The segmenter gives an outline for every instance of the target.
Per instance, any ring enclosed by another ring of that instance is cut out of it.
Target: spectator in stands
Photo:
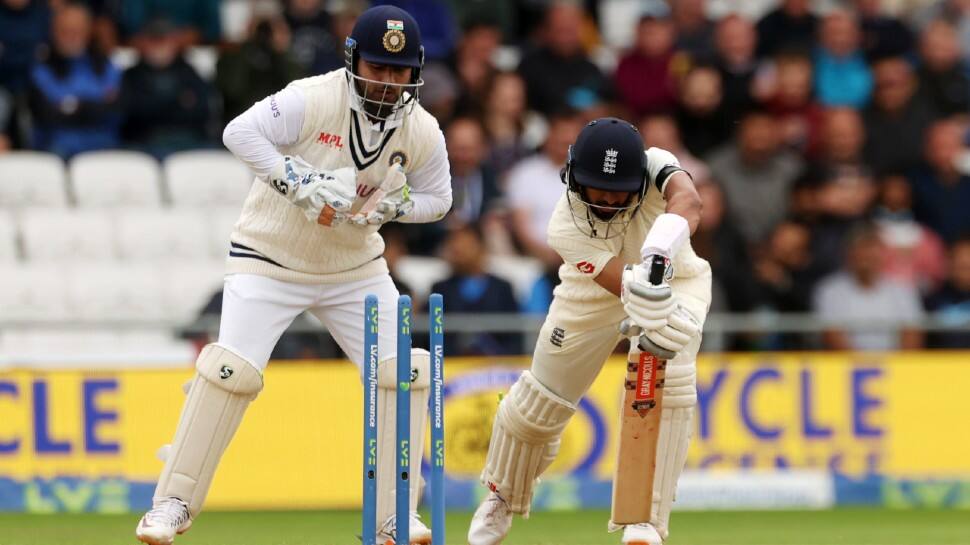
[[[742,15],[733,14],[723,17],[718,21],[716,29],[716,62],[721,75],[723,91],[722,108],[726,109],[729,119],[736,121],[753,102],[752,85],[757,63],[755,55],[757,35],[754,25]]]
[[[723,95],[720,73],[713,66],[701,64],[691,68],[681,83],[679,101],[676,116],[684,143],[688,150],[697,157],[704,158],[709,152],[725,143],[729,138],[733,129],[729,119],[721,107]]]
[[[706,164],[688,151],[680,138],[680,132],[675,120],[671,115],[662,114],[658,115],[648,115],[641,119],[638,128],[643,137],[645,147],[658,147],[669,151],[675,155],[683,168],[689,173],[695,185],[699,186],[709,181],[711,177],[710,170]]]
[[[676,49],[687,53],[692,59],[708,59],[713,55],[714,47],[714,25],[706,15],[706,0],[677,0],[669,3],[670,7],[671,17],[675,27]]]
[[[672,110],[676,104],[676,76],[673,71],[674,47],[674,27],[666,13],[657,14],[649,13],[641,18],[637,26],[633,48],[620,59],[614,76],[617,93],[622,103],[634,116],[639,117],[649,113],[658,113]]]
[[[791,189],[802,170],[802,163],[798,156],[782,147],[778,137],[778,124],[773,117],[763,111],[753,109],[743,117],[738,128],[736,140],[713,154],[708,161],[713,175],[723,187],[727,204],[728,213],[741,231],[747,243],[752,246],[764,241],[777,224],[785,218]]]
[[[290,51],[291,33],[284,19],[277,15],[262,15],[253,20],[251,36],[236,50],[227,52],[221,55],[217,64],[215,83],[224,100],[224,119],[232,119],[261,99],[274,93],[285,87],[291,81],[299,78],[305,73]]]
[[[699,225],[691,240],[691,245],[699,256],[707,260],[711,265],[714,279],[721,285],[730,288],[722,290],[726,300],[726,308],[733,312],[746,312],[754,308],[758,298],[747,243],[727,213],[723,190],[714,182],[696,184],[698,192],[702,199],[703,208]]]
[[[502,227],[497,216],[502,205],[502,195],[497,183],[495,170],[486,162],[488,150],[483,127],[478,120],[468,117],[460,117],[453,120],[445,130],[448,158],[450,163],[453,204],[445,221],[420,226],[420,236],[412,245],[419,254],[431,254],[447,236],[448,226],[474,224],[489,235]]]
[[[927,309],[936,313],[947,324],[964,326],[963,331],[938,332],[930,336],[928,345],[933,348],[964,349],[970,347],[970,331],[965,326],[970,323],[970,237],[965,236],[953,242],[949,254],[949,278],[944,286],[927,299]]]
[[[758,305],[776,312],[799,313],[808,312],[811,308],[811,295],[818,278],[813,266],[812,233],[807,226],[796,222],[786,221],[775,227],[763,249],[755,260],[754,267],[758,293]],[[777,335],[770,335],[757,341],[760,347],[768,349],[807,349],[807,341],[803,335],[792,333],[782,333]]]
[[[547,115],[567,107],[566,97],[581,89],[609,98],[611,94],[609,80],[587,56],[582,46],[581,33],[585,13],[582,8],[572,3],[556,2],[547,9],[545,20],[539,33],[540,39],[537,47],[525,53],[518,69],[526,83],[529,107]]]
[[[864,224],[857,227],[849,237],[846,253],[846,263],[843,270],[823,280],[813,294],[814,309],[819,319],[832,325],[823,336],[824,346],[838,350],[893,350],[922,348],[924,335],[914,327],[924,315],[917,289],[888,280],[881,275],[882,261],[884,248],[878,233],[871,225]],[[863,329],[840,329],[840,322],[849,321]],[[872,330],[873,322],[888,324],[889,330]]]
[[[919,163],[922,154],[925,131],[935,118],[937,114],[926,100],[917,94],[917,83],[911,64],[901,57],[890,57],[876,62],[873,67],[875,90],[872,104],[863,112],[867,136],[865,151],[866,159],[877,175],[893,171],[904,172]]]
[[[139,41],[140,59],[136,65],[125,71],[122,81],[122,107],[124,118],[121,135],[127,145],[144,150],[160,159],[171,152],[208,146],[207,124],[210,120],[210,88],[183,56],[176,28],[168,20],[156,19],[142,30],[143,39]]]
[[[444,247],[444,256],[451,268],[451,277],[433,284],[432,291],[443,295],[448,313],[474,313],[478,315],[497,313],[516,313],[518,309],[511,283],[486,272],[486,262],[487,256],[481,231],[474,225],[455,226],[450,232]],[[522,353],[521,336],[514,333],[446,333],[445,343],[449,348],[449,353],[456,355],[489,355]]]
[[[771,64],[757,75],[754,86],[757,97],[763,103],[765,110],[771,114],[778,120],[781,138],[785,145],[806,157],[812,157],[817,151],[823,115],[822,107],[814,100],[812,83],[813,77],[813,68],[810,56],[804,53],[794,52],[782,52],[775,56]]]
[[[118,147],[119,141],[119,129],[120,117],[118,107],[121,73],[105,56],[91,46],[91,16],[87,9],[78,4],[67,4],[54,14],[52,29],[52,45],[45,59],[33,67],[31,74],[30,105],[34,123],[33,148],[54,152],[66,158],[83,151]]]
[[[221,38],[220,0],[123,0],[117,10],[123,36],[131,40],[137,41],[148,24],[156,18],[164,18],[171,21],[179,28],[178,38],[182,46],[204,43],[217,44]]]
[[[508,173],[506,189],[511,216],[511,223],[513,235],[524,252],[550,266],[559,266],[562,258],[547,245],[547,226],[556,204],[564,193],[564,187],[559,172],[565,165],[568,148],[579,134],[583,124],[573,112],[560,112],[550,118],[548,135],[541,152],[523,160]]]
[[[864,162],[863,157],[863,151],[866,138],[866,133],[862,118],[856,109],[843,107],[826,109],[822,118],[820,149],[817,161],[823,168],[829,168],[841,165],[862,166]]]
[[[925,164],[914,171],[910,178],[913,189],[913,209],[916,219],[939,234],[947,243],[951,243],[970,231],[970,177],[965,166],[958,163],[966,153],[964,142],[965,128],[958,122],[951,120],[942,120],[931,126],[927,133],[925,144]]]
[[[497,49],[501,44],[501,32],[498,26],[489,23],[475,22],[465,28],[457,47],[455,58],[455,67],[461,90],[461,95],[457,109],[460,114],[481,113],[497,71],[492,60]]]
[[[295,59],[306,73],[315,75],[326,73],[344,66],[344,56],[343,39],[346,35],[340,36],[335,33],[336,20],[325,8],[323,0],[286,0],[284,11],[284,17],[292,33],[292,43],[290,49]]]
[[[970,78],[967,64],[961,57],[957,32],[952,24],[943,20],[935,20],[925,27],[920,35],[920,45],[919,49],[920,63],[918,74],[919,92],[937,113],[943,115],[967,114],[970,109]]]
[[[813,233],[812,251],[816,270],[821,274],[828,274],[838,269],[844,261],[844,250],[847,238],[853,228],[866,218],[874,202],[877,192],[870,170],[862,164],[846,163],[840,164],[836,163],[816,170],[817,179],[813,180],[816,185],[814,193],[815,216],[811,225]]]
[[[884,264],[884,272],[888,278],[916,287],[924,294],[930,293],[939,287],[946,275],[946,255],[945,246],[939,236],[915,220],[912,210],[912,190],[905,177],[898,174],[892,174],[884,177],[880,182],[879,197],[874,215],[875,223],[886,249]]]
[[[812,49],[816,35],[817,18],[810,12],[810,0],[783,0],[780,6],[767,14],[757,23],[758,41],[758,57],[770,57],[783,50],[790,49],[796,49],[807,52]]]
[[[864,106],[868,101],[873,88],[872,76],[861,48],[858,22],[853,14],[846,10],[834,10],[825,16],[821,24],[819,36],[819,46],[815,51],[815,92],[820,103],[827,106],[848,106],[856,108]]]
[[[459,36],[459,28],[456,20],[452,12],[450,3],[444,0],[373,0],[371,6],[386,5],[393,5],[405,10],[413,16],[421,29],[421,37],[427,61],[442,61],[447,59],[452,55]]]
[[[485,161],[488,150],[484,132],[480,122],[473,118],[465,117],[453,120],[446,130],[447,151],[451,169],[453,203],[450,213],[452,220],[465,224],[480,224],[485,217],[499,206],[502,196],[498,186],[494,169]]]
[[[4,89],[13,96],[23,93],[27,88],[30,76],[30,69],[48,38],[50,30],[50,10],[46,0],[3,0],[0,4],[0,88]]]
[[[521,77],[514,72],[503,72],[495,75],[483,106],[484,110],[483,119],[490,147],[489,163],[494,167],[501,180],[511,167],[541,144],[544,134],[539,134],[535,127],[546,125],[539,113],[528,110],[525,85]]]
[[[883,57],[905,55],[912,50],[914,41],[912,31],[898,18],[886,15],[883,10],[882,0],[854,0],[855,8],[859,18],[861,31],[861,45],[869,62]]]

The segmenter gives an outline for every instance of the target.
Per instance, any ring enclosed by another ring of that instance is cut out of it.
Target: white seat
[[[184,324],[190,323],[198,317],[204,307],[216,292],[222,289],[225,267],[225,259],[214,260],[170,263],[161,268],[165,284],[163,288],[165,296],[165,308],[166,316],[175,323]]]
[[[96,151],[79,154],[72,159],[68,167],[76,203],[81,207],[160,206],[162,201],[160,183],[160,169],[156,160],[147,154],[129,151]]]
[[[174,338],[170,332],[161,330],[119,331],[113,328],[70,328],[52,327],[48,328],[8,329],[0,332],[0,365],[61,368],[66,367],[88,368],[97,367],[128,368],[141,365],[155,367],[160,365],[186,367],[194,361],[196,352],[191,342]]]
[[[70,304],[67,285],[68,275],[61,263],[28,263],[0,265],[0,278],[3,278],[3,286],[0,290],[0,321],[54,321],[67,320],[73,316],[73,310]]]
[[[223,207],[213,210],[207,214],[209,222],[209,233],[208,237],[210,249],[210,255],[214,258],[226,259],[230,246],[230,236],[237,221],[240,215],[240,209],[233,207]]]
[[[72,262],[78,260],[107,260],[115,258],[115,247],[111,221],[105,213],[97,211],[86,211],[67,209],[32,209],[23,211],[21,218],[21,232],[25,258],[30,261],[57,261]]]
[[[450,269],[447,263],[440,259],[436,258],[413,256],[405,256],[400,259],[395,272],[402,281],[411,287],[416,305],[425,300],[435,282],[446,279],[450,273]]]
[[[58,156],[51,153],[27,151],[16,151],[0,156],[0,208],[13,209],[36,206],[64,207],[68,204],[65,165]]]
[[[156,209],[126,209],[119,214],[115,223],[120,258],[135,261],[195,260],[209,258],[208,231],[207,221],[201,212],[185,210],[175,211]]]
[[[141,264],[110,264],[97,263],[74,266],[68,281],[69,297],[78,319],[84,321],[125,322],[129,321],[148,322],[165,320],[165,295],[163,290],[164,284],[160,270],[153,265]]]
[[[166,158],[163,164],[164,176],[172,203],[175,207],[237,207],[237,214],[249,191],[254,176],[247,166],[228,152],[212,150],[177,152]]]
[[[535,258],[510,255],[497,255],[489,257],[488,266],[488,272],[511,283],[518,301],[527,301],[535,283],[543,273],[543,267],[541,262]]]
[[[17,246],[17,242],[18,232],[12,216],[0,210],[0,263],[11,263],[16,261],[18,253]]]

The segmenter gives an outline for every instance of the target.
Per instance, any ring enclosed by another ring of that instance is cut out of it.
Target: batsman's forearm
[[[665,191],[666,208],[664,212],[680,215],[687,220],[691,235],[695,232],[699,224],[702,210],[702,201],[689,176],[683,172],[673,174],[667,184]]]

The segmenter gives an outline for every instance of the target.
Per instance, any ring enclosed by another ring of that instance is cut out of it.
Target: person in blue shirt
[[[119,141],[120,111],[117,107],[121,78],[121,71],[105,56],[91,47],[92,18],[90,12],[82,5],[68,4],[56,12],[52,26],[52,42],[48,56],[33,68],[30,75],[30,105],[33,118],[33,148],[54,152],[65,158],[84,151],[118,147]]]
[[[466,312],[478,314],[497,313],[518,313],[518,306],[510,283],[486,272],[486,251],[481,230],[476,224],[465,224],[453,228],[444,244],[444,256],[451,266],[452,272],[450,277],[433,285],[432,292],[442,294],[446,303],[446,310],[450,313],[462,313]],[[445,340],[450,353],[457,355],[487,355],[524,353],[520,335],[513,333],[483,333],[447,334]]]
[[[822,104],[828,106],[848,106],[856,108],[862,107],[868,102],[873,86],[872,76],[860,45],[860,33],[858,22],[850,12],[843,10],[835,10],[826,16],[822,23],[819,34],[820,47],[815,51],[815,87],[816,95]]]

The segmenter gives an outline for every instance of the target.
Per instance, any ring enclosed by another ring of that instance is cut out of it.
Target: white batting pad
[[[677,482],[685,465],[692,429],[692,420],[696,398],[696,368],[693,360],[696,349],[696,338],[686,351],[690,356],[679,357],[669,362],[666,371],[657,454],[657,462],[654,486],[651,522],[663,538],[667,539],[670,514],[675,497]]]
[[[190,387],[173,442],[155,492],[155,497],[176,497],[187,503],[193,519],[200,511],[220,459],[237,429],[250,402],[254,400],[263,387],[262,375],[257,367],[222,345],[210,344],[203,348],[196,365],[197,374]]]
[[[397,358],[392,358],[380,362],[378,368],[378,389],[377,393],[378,415],[377,502],[376,508],[377,526],[379,529],[383,523],[396,512],[396,392],[397,377],[396,372]],[[427,350],[413,349],[411,354],[412,378],[410,401],[410,497],[409,502],[412,511],[416,509],[422,489],[420,473],[430,392],[430,358]]]
[[[502,497],[509,505],[512,512],[528,516],[531,505],[533,489],[537,479],[555,458],[559,449],[561,434],[575,410],[575,405],[558,396],[539,382],[530,371],[524,371],[520,377],[500,403],[494,422],[486,465],[482,475],[482,482]]]

